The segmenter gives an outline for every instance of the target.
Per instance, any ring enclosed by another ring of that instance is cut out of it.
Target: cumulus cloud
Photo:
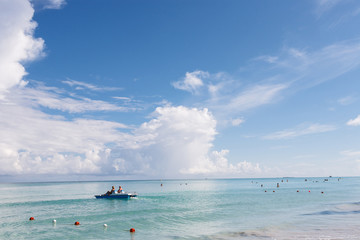
[[[148,163],[155,169],[161,172],[165,172],[171,176],[178,174],[181,169],[187,169],[191,167],[200,165],[207,160],[207,156],[208,152],[211,147],[216,134],[216,121],[207,109],[200,110],[195,108],[191,109],[181,106],[179,107],[158,107],[154,113],[154,119],[141,125],[134,133],[137,139],[143,139],[138,143],[142,146],[141,154],[145,156],[151,156],[151,159],[147,159]]]
[[[21,79],[27,74],[22,64],[24,62],[34,60],[44,55],[43,54],[44,41],[40,38],[34,38],[33,34],[37,24],[32,19],[34,11],[30,3],[26,0],[5,0],[0,2],[0,7],[1,11],[0,18],[0,53],[1,51],[0,60],[0,97],[3,92],[16,85],[23,85],[26,83]]]
[[[347,122],[347,125],[352,126],[359,126],[360,124],[360,116],[359,114],[356,118],[352,119]]]
[[[263,139],[273,140],[288,139],[297,137],[311,134],[322,133],[332,131],[336,129],[335,127],[331,125],[317,124],[310,124],[308,125],[301,125],[293,129],[288,129],[280,131],[264,136]]]
[[[0,131],[2,135],[0,142],[0,162],[2,166],[0,174],[119,174],[140,175],[152,177],[180,177],[184,174],[211,174],[232,173],[236,174],[256,172],[261,168],[257,165],[245,162],[233,165],[227,162],[226,156],[227,150],[217,153],[210,153],[216,133],[216,122],[211,113],[206,109],[187,108],[182,106],[176,107],[169,106],[157,108],[152,115],[152,119],[134,128],[117,122],[80,118],[71,120],[67,120],[60,116],[47,114],[31,106],[24,105],[15,98],[0,101]]]
[[[219,173],[225,174],[228,176],[234,176],[234,174],[255,174],[263,172],[258,164],[253,164],[249,162],[245,161],[234,164],[229,163],[226,155],[230,152],[227,150],[223,150],[219,152],[217,151],[213,151],[208,159],[202,163],[204,165],[197,165],[192,167],[187,170],[182,170],[183,173],[187,173],[196,174],[200,173],[205,174],[214,174],[218,175]]]
[[[20,105],[15,102],[6,101],[0,103],[0,130],[2,134],[0,157],[2,167],[1,174],[28,173],[101,173],[101,156],[106,157],[107,149],[105,143],[117,140],[121,135],[115,129],[127,127],[119,123],[98,120],[78,119],[68,121],[58,116],[49,115],[32,108]]]
[[[140,155],[145,156],[147,164],[142,164],[152,168],[168,177],[181,176],[178,174],[200,174],[222,176],[226,173],[238,176],[245,173],[248,174],[261,172],[261,170],[258,164],[254,164],[247,162],[242,162],[235,164],[228,163],[226,156],[229,152],[228,150],[214,151],[210,151],[213,146],[213,142],[216,134],[216,121],[210,112],[206,109],[188,108],[180,106],[178,107],[165,107],[157,108],[154,114],[154,119],[141,125],[134,133],[137,139],[142,139],[138,142],[138,146],[145,146],[137,150]],[[148,168],[147,171],[152,171]]]

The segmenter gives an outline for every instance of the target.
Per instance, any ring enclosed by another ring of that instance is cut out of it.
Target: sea
[[[127,239],[131,240],[154,239],[197,239],[201,240],[266,239],[360,239],[360,177],[319,177],[314,178],[218,179],[178,180],[164,180],[72,182],[24,183],[0,183],[0,239]],[[137,198],[127,200],[119,199],[96,199],[93,195],[105,193],[114,185],[117,190],[120,184],[125,191],[139,193]],[[128,230],[135,228],[133,234]],[[81,225],[73,225],[78,221]],[[30,221],[30,216],[36,220]]]

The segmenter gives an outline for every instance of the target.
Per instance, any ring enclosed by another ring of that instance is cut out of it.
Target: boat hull
[[[104,198],[105,199],[127,199],[137,197],[137,194],[135,193],[123,193],[119,194],[115,194],[105,195],[106,194],[100,195],[96,195],[94,196],[98,199]]]

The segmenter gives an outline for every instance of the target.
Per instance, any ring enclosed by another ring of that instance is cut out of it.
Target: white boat
[[[118,193],[114,192],[116,193],[109,194],[95,195],[95,196],[97,199],[100,198],[119,199],[127,199],[136,197],[139,195],[135,192],[136,193],[125,193],[127,192]]]

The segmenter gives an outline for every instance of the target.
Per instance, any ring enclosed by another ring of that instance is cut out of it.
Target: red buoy
[[[275,190],[272,191],[275,192]]]
[[[309,192],[311,192],[310,189]]]
[[[30,217],[29,220],[31,221],[36,219],[34,217]]]
[[[321,194],[325,193],[323,192],[322,190]]]
[[[134,233],[132,232],[135,232],[135,230],[136,229],[132,228],[131,227],[130,232]]]
[[[73,224],[75,225],[79,225],[81,224],[77,221]]]
[[[267,190],[264,191],[267,192]]]
[[[299,192],[299,190],[296,191]]]

